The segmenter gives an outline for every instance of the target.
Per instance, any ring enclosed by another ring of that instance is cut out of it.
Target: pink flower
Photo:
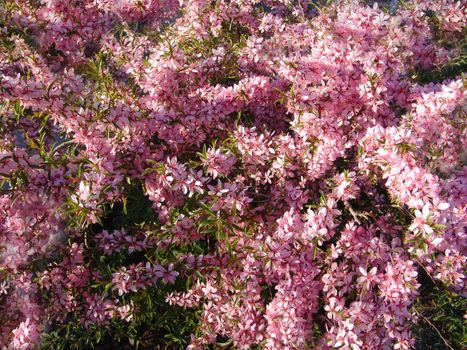
[[[377,279],[376,272],[377,274],[377,267],[374,267],[369,270],[371,271],[368,271],[362,267],[358,267],[361,275],[362,276],[357,279],[358,283],[364,284],[367,290],[370,290],[372,286],[375,282]]]
[[[339,300],[332,296],[329,300],[329,304],[324,306],[324,308],[327,312],[327,315],[329,319],[338,319],[339,317],[339,312],[343,310],[343,306]]]
[[[36,325],[30,318],[26,318],[26,320],[20,323],[19,326],[12,331],[13,335],[13,338],[10,344],[11,348],[15,350],[29,350],[34,348],[37,341],[40,335]]]
[[[174,283],[174,282],[176,278],[179,274],[178,272],[173,270],[173,264],[171,264],[163,271],[162,278],[165,284],[166,283]]]
[[[430,208],[429,204],[425,204],[423,207],[422,211],[418,210],[415,210],[415,218],[412,224],[410,225],[409,230],[416,232],[420,231],[429,234],[433,233],[433,229],[430,225],[432,214],[430,212]]]

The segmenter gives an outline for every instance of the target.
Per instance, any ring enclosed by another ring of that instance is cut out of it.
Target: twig
[[[455,350],[443,336],[436,326],[426,317],[417,310],[414,308],[415,313],[424,319],[438,334],[445,344],[450,350]]]
[[[305,20],[306,16],[305,18],[305,11],[304,11],[301,1],[303,0],[298,0],[298,3],[301,11],[302,19],[303,20]]]
[[[361,221],[358,219],[358,215],[357,214],[350,205],[347,205],[347,207],[349,211],[353,217],[356,222],[357,222],[357,224],[361,225]]]
[[[431,280],[435,287],[438,289],[438,284],[437,286],[436,282],[426,269],[423,265],[418,258],[413,259],[415,260],[420,267],[424,270],[426,274]]]
[[[361,222],[358,217],[361,217],[368,220],[368,216],[365,214],[356,212],[352,207],[348,201],[344,201],[346,202],[344,203],[346,207],[349,211],[353,218],[357,223],[357,224],[361,225]]]
[[[64,147],[66,147],[70,145],[75,143],[74,140],[69,140],[67,141],[66,141],[60,144],[56,147],[53,150],[53,154],[54,154],[60,149]]]

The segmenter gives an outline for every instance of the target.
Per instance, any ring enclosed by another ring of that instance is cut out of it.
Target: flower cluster
[[[466,34],[467,6],[460,0],[410,0],[387,7],[356,0],[336,1],[322,7],[319,1],[239,0],[191,1],[129,0],[4,0],[0,14],[0,347],[13,350],[33,350],[52,335],[69,336],[71,323],[80,332],[122,335],[122,329],[136,332],[156,319],[150,312],[156,310],[167,323],[175,319],[170,313],[197,311],[189,337],[173,338],[172,348],[205,349],[217,342],[240,349],[328,349],[377,350],[414,348],[411,327],[417,320],[413,307],[419,298],[423,274],[461,296],[467,295],[465,282],[467,215],[466,119],[467,84],[458,71],[442,79],[427,81],[431,73],[454,67],[463,54],[459,44]]]

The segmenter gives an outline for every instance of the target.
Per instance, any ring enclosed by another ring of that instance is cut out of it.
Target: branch
[[[363,213],[359,213],[355,211],[348,201],[345,201],[344,203],[346,207],[349,211],[356,223],[360,225],[362,224],[358,217],[360,217],[365,219],[368,220],[368,215]]]
[[[67,141],[66,141],[60,144],[56,147],[53,150],[53,154],[54,154],[60,149],[68,146],[75,143],[74,140],[69,140]]]
[[[438,334],[445,344],[450,350],[455,350],[443,336],[436,326],[426,317],[417,310],[414,308],[415,313],[424,319]]]

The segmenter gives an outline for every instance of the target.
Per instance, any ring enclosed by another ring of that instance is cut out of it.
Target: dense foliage
[[[0,346],[4,349],[168,348],[210,349],[408,349],[415,346],[449,348],[467,345],[464,327],[467,201],[466,61],[466,2],[446,0],[394,1],[381,5],[355,1],[231,0],[3,0],[0,6]]]

